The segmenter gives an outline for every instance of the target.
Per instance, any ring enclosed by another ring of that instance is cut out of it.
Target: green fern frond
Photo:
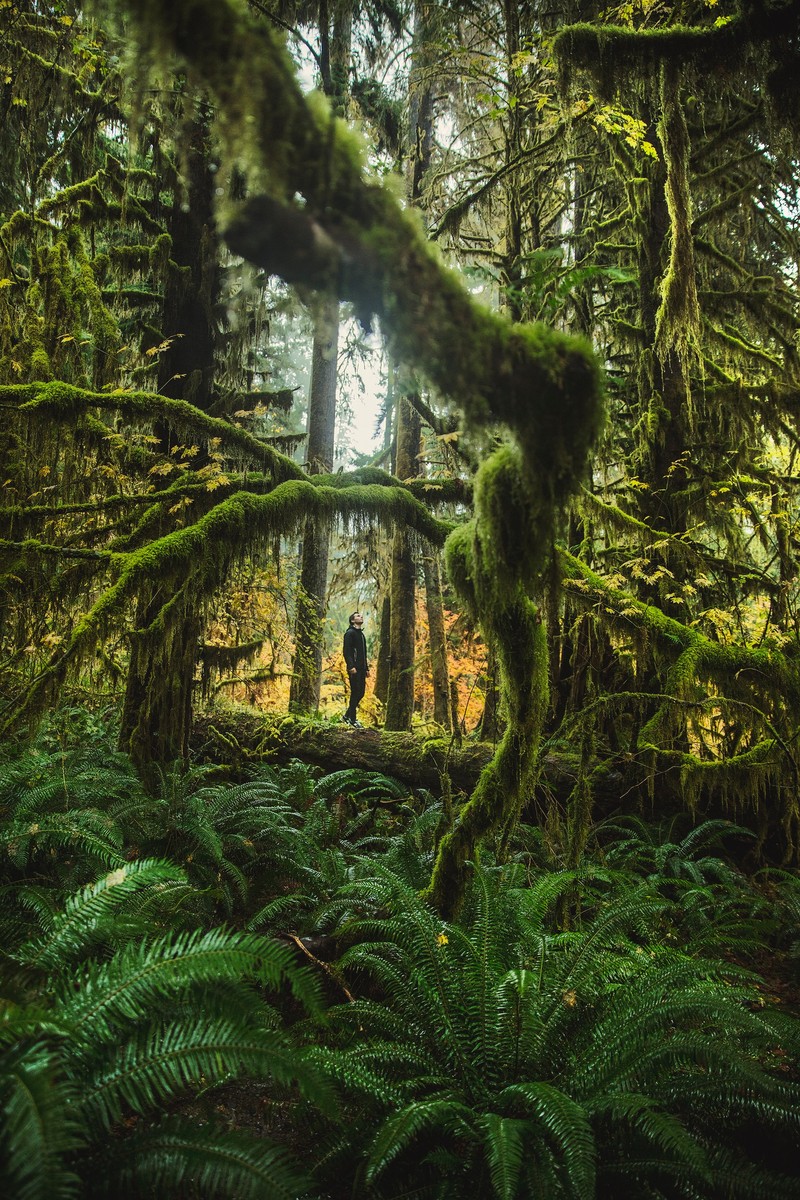
[[[407,1093],[402,1086],[388,1079],[381,1073],[372,1070],[365,1066],[360,1048],[352,1051],[332,1050],[323,1046],[310,1046],[306,1052],[309,1062],[323,1071],[330,1080],[354,1096],[364,1099],[381,1109],[397,1108],[407,1101]]]
[[[735,1150],[712,1144],[708,1149],[712,1175],[718,1194],[728,1200],[796,1200],[798,1189],[798,1177],[796,1172],[790,1177],[774,1169],[769,1165],[751,1163]],[[793,1146],[800,1148],[796,1139]]]
[[[372,772],[354,768],[347,768],[322,777],[315,785],[315,795],[328,801],[340,794],[351,796],[356,800],[378,802],[383,799],[399,799],[408,795],[408,787],[397,780],[378,772]]]
[[[477,1124],[483,1135],[484,1149],[494,1193],[498,1200],[515,1200],[519,1193],[520,1176],[526,1145],[527,1122],[519,1119],[499,1116],[496,1112],[480,1115]]]
[[[442,1130],[460,1138],[474,1139],[475,1133],[475,1115],[472,1109],[460,1102],[445,1098],[414,1102],[385,1120],[371,1144],[366,1161],[366,1181],[372,1184],[394,1161],[405,1148],[422,1134],[435,1130]]]
[[[65,1078],[57,1051],[40,1041],[24,1042],[14,1044],[0,1056],[0,1111],[2,1115],[0,1138],[0,1173],[4,1194],[16,1200],[66,1200],[80,1194],[80,1181],[69,1165],[69,1157],[82,1143],[84,1131],[79,1118],[78,1092],[73,1082]]]
[[[537,1123],[555,1148],[564,1165],[573,1194],[581,1200],[593,1200],[595,1193],[595,1141],[588,1115],[584,1107],[550,1084],[540,1081],[510,1085],[497,1095],[497,1106],[505,1108],[511,1116],[520,1113]]]
[[[89,807],[61,813],[48,813],[37,819],[14,820],[8,823],[2,831],[2,844],[14,865],[23,870],[35,856],[48,854],[55,850],[67,850],[72,858],[78,853],[85,855],[89,861],[112,866],[124,862],[121,833],[105,814]]]
[[[606,1118],[614,1125],[625,1123],[641,1138],[648,1142],[655,1152],[661,1151],[675,1161],[685,1164],[697,1179],[709,1183],[710,1173],[708,1157],[704,1148],[687,1129],[679,1117],[660,1108],[657,1101],[653,1097],[640,1094],[619,1092],[605,1095],[595,1103],[587,1106],[591,1116],[603,1123]]]
[[[314,906],[316,898],[300,893],[295,893],[283,896],[279,896],[271,900],[260,908],[247,919],[245,928],[250,931],[264,930],[269,931],[273,930],[280,925],[287,929],[287,923],[295,918],[299,913]]]
[[[302,812],[309,808],[315,797],[316,779],[316,772],[309,765],[298,760],[294,760],[274,773],[278,786],[285,801],[290,804],[298,811]]]
[[[141,1134],[126,1139],[104,1171],[103,1192],[106,1196],[145,1195],[169,1200],[189,1189],[193,1195],[229,1197],[233,1200],[295,1200],[309,1193],[310,1181],[287,1152],[258,1137],[209,1125],[199,1127],[185,1120],[170,1118]]]
[[[206,1088],[245,1075],[267,1076],[284,1085],[297,1085],[304,1096],[325,1107],[329,1105],[329,1094],[322,1077],[280,1034],[225,1019],[208,1020],[200,1017],[190,1023],[185,1021],[147,1027],[125,1044],[110,1049],[102,1061],[98,1054],[92,1055],[91,1071],[85,1078],[83,1110],[90,1126],[108,1129],[121,1119],[124,1106],[140,1114],[156,1109],[188,1089],[199,1086]]]
[[[576,870],[562,870],[543,874],[534,879],[529,887],[519,889],[515,892],[521,905],[522,913],[531,929],[538,931],[544,927],[547,915],[562,896],[576,885],[582,879],[582,873]]]
[[[296,998],[312,1013],[318,1012],[320,1001],[317,981],[306,968],[297,965],[289,948],[259,935],[219,929],[207,931],[199,929],[127,946],[106,962],[87,964],[80,970],[78,989],[73,979],[65,980],[57,994],[58,1013],[76,1030],[76,1036],[89,1042],[113,1039],[120,1030],[149,1010],[175,998],[187,990],[218,979],[233,981],[252,980],[275,989],[288,981]]]
[[[21,961],[41,967],[61,966],[85,952],[90,945],[111,937],[114,933],[113,924],[117,912],[137,890],[155,888],[164,883],[180,882],[185,878],[180,869],[161,860],[144,859],[124,864],[69,898],[63,912],[56,916],[45,936],[33,940],[19,948],[15,956]]]
[[[127,757],[108,748],[86,744],[66,753],[60,750],[46,751],[35,746],[27,747],[0,766],[0,807],[6,809],[10,817],[25,821],[30,817],[42,817],[47,813],[98,807],[131,794],[142,795],[142,787]]]

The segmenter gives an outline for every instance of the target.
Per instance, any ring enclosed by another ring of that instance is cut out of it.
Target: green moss
[[[782,779],[785,785],[779,788],[785,829],[793,828],[797,818],[794,758],[786,746],[781,746],[774,729],[784,725],[786,713],[795,713],[800,705],[800,665],[793,658],[773,649],[720,643],[666,615],[659,608],[638,601],[622,589],[611,586],[572,555],[560,551],[566,574],[565,588],[575,601],[593,607],[602,604],[605,622],[613,628],[618,613],[619,630],[629,638],[633,630],[645,636],[666,669],[663,693],[651,717],[640,731],[635,749],[641,757],[650,756],[650,781],[667,764],[680,762],[688,803],[702,786],[710,794],[719,794],[733,805],[744,802],[750,789],[758,789],[771,780]],[[771,734],[767,740],[728,758],[721,757],[712,763],[698,757],[662,749],[677,737],[685,736],[687,711],[718,713],[725,721],[735,720],[738,706],[742,706],[753,729],[766,728]]]
[[[100,170],[87,179],[60,190],[40,203],[38,210],[39,215],[45,216],[63,209],[70,209],[74,207],[82,200],[87,200],[94,204],[103,202],[103,187],[109,181],[104,171]]]
[[[157,236],[150,247],[148,259],[151,269],[158,273],[162,273],[166,270],[169,260],[172,247],[172,238],[165,232]]]
[[[166,421],[178,435],[190,434],[220,439],[221,444],[230,452],[239,454],[247,461],[259,464],[271,470],[278,479],[305,477],[302,469],[288,457],[280,454],[246,431],[219,418],[209,417],[185,401],[167,398],[157,393],[120,391],[104,393],[96,393],[60,382],[52,382],[32,392],[15,385],[0,386],[0,400],[19,403],[21,410],[29,414],[53,415],[71,421],[89,407],[121,412],[126,415]]]
[[[631,74],[657,70],[663,61],[700,64],[706,71],[713,62],[730,69],[741,63],[754,28],[751,22],[740,16],[722,27],[673,25],[667,28],[639,29],[623,26],[580,23],[562,28],[554,39],[553,49],[564,73],[576,69],[588,69],[606,84],[605,95],[617,81],[630,80]]]
[[[424,895],[446,919],[452,919],[460,910],[465,888],[464,864],[474,856],[477,847],[482,840],[514,823],[523,804],[530,798],[538,771],[537,749],[549,695],[547,638],[537,607],[521,594],[518,599],[498,614],[492,628],[501,666],[501,682],[508,718],[506,731],[493,758],[483,770],[471,796],[459,813],[453,828],[440,841],[431,881]]]
[[[43,347],[39,346],[34,349],[31,355],[30,364],[30,372],[32,379],[39,381],[48,381],[53,379],[53,373],[49,356]]]

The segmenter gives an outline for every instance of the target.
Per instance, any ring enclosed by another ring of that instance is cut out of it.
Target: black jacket
[[[354,666],[358,673],[366,675],[368,666],[366,641],[363,631],[351,625],[344,633],[343,644],[343,654],[348,674]]]

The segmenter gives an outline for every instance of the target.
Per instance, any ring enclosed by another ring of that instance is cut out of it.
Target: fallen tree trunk
[[[283,714],[266,714],[254,708],[222,705],[197,716],[190,741],[191,752],[200,759],[229,765],[237,771],[259,763],[285,763],[294,758],[319,766],[328,774],[348,767],[381,772],[413,787],[424,788],[440,795],[442,773],[446,768],[454,789],[468,795],[473,791],[481,771],[495,753],[491,743],[468,743],[457,748],[447,739],[423,739],[410,733],[351,728],[345,725]],[[590,776],[594,820],[620,810],[663,818],[686,810],[679,773],[667,759],[660,769],[649,764],[617,761],[596,762]],[[545,753],[534,794],[529,798],[523,814],[526,821],[541,822],[552,803],[563,808],[581,773],[578,755]],[[757,853],[771,861],[780,862],[785,854],[785,840],[762,818],[763,834]],[[690,816],[694,823],[710,817],[732,817],[720,799],[707,795],[696,801]],[[762,802],[761,814],[769,810],[770,797]]]
[[[446,769],[454,788],[468,793],[472,791],[482,770],[494,755],[495,747],[489,743],[470,743],[454,746],[450,738],[422,739],[411,733],[352,728],[347,725],[303,718],[295,715],[265,714],[256,710],[225,706],[210,711],[196,718],[191,739],[192,751],[201,757],[230,763],[237,767],[256,762],[285,762],[295,758],[320,766],[329,771],[351,768],[382,772],[410,785],[437,791]],[[564,800],[577,780],[577,759],[548,755],[544,759],[541,787]]]

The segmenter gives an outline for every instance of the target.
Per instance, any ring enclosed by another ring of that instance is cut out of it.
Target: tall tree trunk
[[[163,396],[186,400],[206,412],[211,408],[214,384],[214,356],[216,329],[213,312],[219,293],[220,274],[217,235],[213,215],[214,175],[212,171],[209,132],[211,116],[209,106],[204,102],[197,105],[198,115],[185,122],[187,192],[184,198],[177,193],[168,216],[172,258],[184,271],[167,273],[161,321],[167,348],[159,357],[158,390]],[[181,613],[173,636],[148,637],[147,631],[169,601],[163,585],[145,584],[139,595],[123,708],[120,743],[140,767],[186,757],[192,714],[193,690],[202,620],[190,596],[184,594],[176,604]],[[173,435],[165,424],[158,422],[153,427],[165,449]]]
[[[382,599],[380,622],[378,650],[374,683],[374,695],[385,706],[387,702],[390,664],[391,608],[391,601],[388,593]]]
[[[393,536],[390,599],[391,612],[390,629],[390,669],[385,726],[388,730],[409,730],[411,726],[414,704],[416,569],[412,537],[405,528],[397,527]],[[402,398],[398,408],[396,474],[401,480],[416,476],[421,427],[419,415],[406,398]]]
[[[137,628],[131,636],[131,650],[121,724],[120,747],[129,753],[139,769],[147,770],[153,763],[160,764],[187,757],[192,718],[192,694],[202,620],[190,598],[184,597],[179,610],[172,614],[175,625],[167,639],[158,624],[155,634],[150,629],[163,613],[162,599],[154,601],[150,591],[137,603],[136,620]]]
[[[415,646],[416,569],[411,542],[405,530],[399,528],[395,531],[392,547],[390,597],[390,666],[385,727],[390,730],[410,729],[414,704],[414,668]],[[430,28],[430,5],[419,3],[415,5],[412,61],[409,79],[409,151],[407,163],[406,192],[410,203],[419,207],[424,177],[430,163],[432,144],[433,98],[427,71]],[[421,427],[419,415],[404,397],[397,407],[395,473],[400,480],[417,476]]]
[[[434,720],[447,731],[451,731],[449,675],[444,621],[440,570],[438,553],[433,552],[423,556],[423,565],[429,633],[434,707]]]
[[[300,712],[316,711],[319,704],[322,667],[324,615],[326,607],[330,529],[320,522],[307,519],[301,553],[301,567],[295,619],[295,650],[290,696],[290,709]],[[339,304],[334,297],[322,300],[317,316],[312,354],[312,368],[308,420],[307,457],[309,474],[331,472],[333,463],[339,319]]]
[[[213,215],[216,178],[211,168],[212,157],[210,139],[211,108],[206,101],[198,104],[198,115],[184,124],[186,140],[185,166],[188,189],[186,198],[178,188],[167,220],[171,241],[170,256],[181,270],[167,272],[162,318],[162,333],[169,346],[159,357],[158,391],[168,397],[186,400],[206,412],[210,408],[214,385],[214,356],[216,337],[214,309],[220,295],[219,240]]]
[[[330,541],[330,528],[322,523],[307,520],[301,551],[301,567],[295,622],[295,651],[290,696],[290,710],[302,712],[316,712],[320,700]],[[320,297],[312,353],[312,371],[307,430],[307,457],[309,474],[324,473],[332,470],[334,456],[339,315],[338,298]],[[345,3],[335,4],[331,24],[327,0],[320,5],[321,65],[324,89],[337,115],[344,115],[348,88],[352,38],[352,6]]]

